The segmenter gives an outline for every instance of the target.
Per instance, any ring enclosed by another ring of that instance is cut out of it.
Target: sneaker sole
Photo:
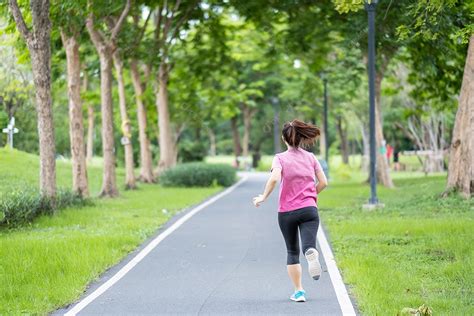
[[[321,266],[319,261],[318,258],[319,255],[316,249],[311,248],[306,251],[305,256],[308,262],[308,270],[310,275],[314,280],[318,280],[320,278],[321,272]]]
[[[303,297],[301,297],[297,299],[291,298],[289,299],[295,302],[306,302],[306,299]]]

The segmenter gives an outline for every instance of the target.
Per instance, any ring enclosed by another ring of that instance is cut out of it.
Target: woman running
[[[319,261],[319,254],[316,248],[316,237],[319,224],[319,217],[317,207],[317,196],[327,185],[327,180],[319,162],[313,154],[301,148],[313,143],[320,134],[320,129],[296,119],[284,125],[282,132],[282,138],[288,147],[287,151],[277,154],[273,159],[270,178],[267,182],[263,193],[252,199],[256,208],[269,197],[277,183],[281,181],[279,199],[278,222],[286,244],[287,252],[287,271],[296,291],[289,299],[298,302],[306,302],[305,292],[302,286],[301,277],[301,267],[299,259],[300,249],[298,231],[302,241],[302,251],[308,262],[309,275],[317,281],[321,273],[321,267]]]

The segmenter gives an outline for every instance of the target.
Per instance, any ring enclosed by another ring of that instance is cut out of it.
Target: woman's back
[[[279,167],[282,171],[281,176],[279,212],[286,212],[309,206],[317,206],[317,196],[315,179],[315,175],[318,170],[321,170],[321,166],[313,154],[301,148],[289,148],[288,150],[275,156],[272,163],[272,170]]]

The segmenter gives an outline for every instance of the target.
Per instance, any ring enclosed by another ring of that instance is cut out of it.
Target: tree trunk
[[[50,68],[50,42],[45,43],[37,43],[38,51],[30,50],[34,81],[36,90],[35,92],[38,121],[39,146],[40,158],[40,188],[43,195],[53,197],[56,195],[56,174],[55,151],[55,144],[54,129],[51,97]],[[41,42],[40,38],[37,42]]]
[[[49,18],[50,4],[48,0],[31,1],[30,5],[33,29],[29,30],[24,20],[16,0],[9,0],[9,6],[11,11],[19,32],[25,40],[30,53],[33,77],[34,81],[37,118],[37,124],[39,139],[40,169],[40,188],[42,196],[52,197],[56,197],[56,178],[55,145],[54,130],[52,109],[51,92],[51,23]]]
[[[446,189],[446,193],[452,190],[456,190],[466,198],[472,197],[474,190],[474,34],[471,33],[464,71],[458,107],[455,122],[450,150],[450,154],[448,170],[448,177]]]
[[[93,149],[94,127],[94,108],[93,106],[90,102],[87,106],[87,118],[88,124],[86,144],[86,162],[87,164],[91,164],[93,156]],[[83,69],[83,91],[87,93],[89,86],[88,75],[86,69]]]
[[[153,173],[152,159],[152,155],[150,149],[150,143],[146,131],[147,126],[147,122],[146,109],[143,100],[144,88],[141,82],[140,75],[138,68],[137,61],[135,60],[131,60],[130,65],[132,80],[135,92],[135,96],[137,108],[137,115],[139,132],[140,154],[140,181],[147,183],[152,183],[155,181]]]
[[[361,167],[362,171],[367,172],[369,171],[369,167],[370,159],[369,161],[370,152],[370,148],[368,131],[363,123],[361,123],[361,134],[362,138],[363,154],[361,162]]]
[[[103,169],[103,182],[100,195],[103,196],[113,197],[119,195],[116,184],[114,140],[113,125],[112,85],[112,54],[116,48],[116,40],[119,32],[127,16],[131,6],[131,0],[127,0],[124,8],[119,18],[115,21],[114,25],[109,25],[110,29],[110,36],[106,37],[95,28],[94,21],[94,16],[91,11],[86,19],[86,28],[99,56],[100,62],[101,88],[101,104],[102,126]]]
[[[380,72],[376,72],[375,85],[375,98],[376,104],[375,115],[376,113],[375,122],[376,150],[376,154],[377,158],[376,161],[377,181],[386,187],[391,188],[394,186],[389,172],[389,165],[386,157],[384,148],[385,144],[385,140],[383,134],[381,98],[381,85],[383,77],[383,73]]]
[[[86,159],[88,164],[91,164],[93,156],[93,150],[94,144],[93,146],[94,132],[94,108],[92,104],[88,104],[88,121],[87,138],[86,155]]]
[[[232,136],[233,134],[234,150],[235,156],[238,157],[242,155],[242,148],[240,140],[240,135],[238,129],[237,123],[238,116],[234,116],[231,120]]]
[[[242,142],[242,154],[244,157],[248,157],[249,153],[250,132],[251,130],[251,121],[253,113],[252,109],[246,104],[242,104],[242,110],[244,126],[244,132]]]
[[[39,146],[40,156],[40,188],[43,195],[53,197],[56,195],[56,175],[55,152],[55,143],[53,119],[51,96],[50,69],[50,42],[45,43],[37,43],[38,51],[30,50],[34,81],[36,90],[35,92],[38,121]],[[37,42],[41,42],[40,38]]]
[[[356,152],[357,141],[355,140],[353,140],[349,142],[349,149],[350,147],[349,153],[349,157],[352,157],[353,161],[352,165],[353,164],[354,164]]]
[[[73,191],[81,197],[87,197],[89,193],[88,188],[87,170],[86,165],[84,149],[84,135],[81,92],[81,83],[80,74],[81,70],[79,52],[79,43],[77,38],[77,34],[68,35],[64,30],[61,30],[61,37],[66,53],[69,103],[70,135],[70,142],[72,163],[73,183]]]
[[[195,136],[196,141],[201,142],[202,140],[202,136],[201,132],[202,126],[197,126],[194,128]]]
[[[444,161],[443,152],[439,150],[435,151],[434,150],[432,155],[430,155],[426,156],[423,162],[423,168],[426,174],[427,173],[440,172],[444,171]]]
[[[103,164],[103,182],[100,196],[114,197],[118,195],[118,192],[116,184],[114,136],[113,127],[112,85],[112,58],[110,49],[104,48],[100,53],[101,96],[102,136]]]
[[[342,158],[342,162],[345,164],[349,164],[349,149],[348,142],[347,131],[346,127],[343,126],[343,122],[342,118],[339,114],[337,117],[337,128],[340,138],[340,147]]]
[[[125,185],[126,189],[136,189],[136,182],[134,172],[134,167],[133,150],[131,128],[131,124],[127,112],[125,89],[125,85],[123,75],[123,63],[120,56],[120,50],[115,50],[113,57],[117,78],[119,99],[119,103],[120,113],[122,124],[122,133],[124,141],[125,161]]]
[[[212,128],[208,128],[208,132],[210,143],[210,150],[209,152],[210,156],[216,156],[216,151],[217,153],[216,146],[216,136]]]
[[[156,90],[156,104],[158,112],[159,143],[160,151],[160,160],[158,166],[158,174],[165,170],[176,165],[177,159],[177,152],[176,143],[173,138],[173,134],[170,121],[168,98],[168,66],[165,62],[161,62],[157,77],[157,82],[158,86]]]

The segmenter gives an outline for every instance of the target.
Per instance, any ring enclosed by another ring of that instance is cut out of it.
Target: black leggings
[[[302,244],[303,254],[310,248],[316,248],[316,239],[319,222],[319,217],[317,207],[306,207],[292,211],[278,213],[278,220],[281,231],[285,240],[287,251],[287,265],[298,264],[299,262],[299,255],[300,249],[299,245],[298,230],[299,228]]]

